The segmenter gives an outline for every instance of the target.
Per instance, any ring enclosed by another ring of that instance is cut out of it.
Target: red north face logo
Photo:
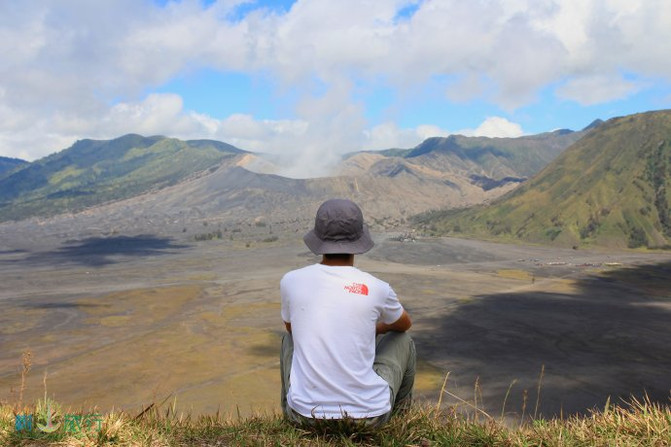
[[[359,294],[364,295],[368,295],[368,289],[367,285],[359,283],[353,283],[350,285],[348,285],[344,287],[344,289],[351,293]]]

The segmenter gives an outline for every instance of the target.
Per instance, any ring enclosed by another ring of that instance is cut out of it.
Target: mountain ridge
[[[111,140],[99,140],[85,139],[77,141],[69,148],[40,159],[0,179],[0,215],[5,219],[54,214],[60,211],[75,211],[112,200],[118,200],[177,183],[196,173],[210,168],[221,160],[247,153],[226,143],[209,140],[182,141],[162,136],[145,137],[135,134],[128,134]]]
[[[0,220],[52,215],[62,212],[76,212],[108,202],[127,199],[178,184],[194,176],[211,174],[223,167],[241,166],[258,173],[276,173],[277,168],[268,157],[242,150],[223,142],[205,139],[184,141],[159,135],[146,137],[136,134],[129,134],[110,140],[83,139],[74,143],[71,147],[34,162],[0,180]],[[403,189],[413,188],[433,198],[433,204],[423,198],[419,200],[426,208],[479,203],[486,198],[491,199],[538,168],[539,162],[527,163],[523,156],[532,144],[535,159],[549,159],[579,137],[581,133],[561,134],[555,132],[517,139],[494,139],[483,137],[457,137],[445,139],[429,139],[410,151],[396,150],[356,153],[345,157],[332,176],[335,184],[342,182],[337,177],[362,177],[361,182],[375,189],[384,183],[401,194],[410,204],[417,200]],[[407,183],[404,187],[397,188],[384,178]],[[410,205],[407,212],[418,212],[426,210]],[[446,145],[456,145],[458,150],[447,150]],[[392,207],[400,214],[400,206],[391,203]],[[432,184],[438,191],[427,189]],[[186,202],[194,199],[182,197]],[[297,194],[306,192],[299,188]]]
[[[21,168],[30,164],[29,162],[21,159],[8,157],[4,157],[0,156],[0,179],[8,175]]]
[[[433,212],[420,216],[417,221],[421,227],[437,234],[466,234],[478,237],[490,237],[575,247],[592,245],[635,248],[639,247],[662,248],[671,245],[671,218],[669,211],[671,195],[666,192],[671,186],[671,109],[613,118],[603,123],[565,151],[535,176],[513,191],[495,200],[488,206],[471,209]]]

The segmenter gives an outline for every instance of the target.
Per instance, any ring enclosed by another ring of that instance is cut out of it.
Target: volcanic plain
[[[0,228],[0,400],[15,402],[21,397],[22,356],[31,355],[22,397],[27,403],[48,395],[68,408],[122,409],[137,414],[152,403],[194,414],[219,413],[235,416],[279,411],[279,341],[284,329],[280,316],[279,280],[286,271],[318,261],[302,244],[300,231],[245,241],[241,234],[224,234],[210,240],[155,234],[112,234],[69,239],[57,237],[33,238],[6,225]],[[671,254],[667,252],[576,250],[450,238],[422,238],[409,234],[376,232],[376,248],[355,260],[357,266],[391,283],[414,320],[412,332],[420,361],[415,394],[421,400],[478,414],[515,420],[528,416],[552,416],[579,413],[633,396],[669,403],[671,361]]]

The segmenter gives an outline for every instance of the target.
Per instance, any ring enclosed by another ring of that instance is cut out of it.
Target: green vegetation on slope
[[[466,137],[459,135],[453,135],[445,138],[437,137],[428,139],[412,150],[404,154],[404,158],[413,159],[429,155],[435,156],[441,155],[447,158],[451,165],[468,167],[464,162],[474,163],[491,176],[497,179],[514,173],[521,176],[530,176],[535,174],[560,154],[564,150],[583,136],[585,132],[573,132],[566,129],[553,132],[515,138]]]
[[[89,206],[100,204],[108,201],[122,199],[175,184],[195,173],[214,167],[223,159],[244,152],[234,147],[220,142],[204,140],[184,141],[159,136],[151,137],[130,134],[113,140],[80,140],[68,149],[36,161],[0,180],[0,220],[20,219],[35,215],[48,215],[69,211],[77,211]]]
[[[16,170],[17,170],[28,165],[28,162],[20,159],[4,157],[0,157],[0,179],[5,177]]]
[[[418,216],[416,222],[423,228],[435,234],[463,234],[570,246],[601,245],[616,247],[667,247],[671,242],[671,218],[669,211],[671,196],[667,191],[671,185],[671,111],[644,113],[610,120],[588,134],[568,149],[530,181],[488,206],[462,210],[437,211]]]
[[[535,135],[513,138],[468,137],[460,135],[454,135],[447,137],[433,137],[427,139],[413,149],[390,149],[379,151],[364,151],[380,154],[384,156],[405,158],[414,163],[426,165],[434,169],[457,170],[480,176],[483,172],[497,180],[511,176],[532,176],[554,159],[564,150],[583,136],[588,130],[576,132],[568,130],[560,130]],[[357,153],[351,153],[344,156],[345,160]],[[592,126],[596,127],[599,123],[595,122]]]

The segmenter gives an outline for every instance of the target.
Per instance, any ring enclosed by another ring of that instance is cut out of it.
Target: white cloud
[[[627,96],[636,92],[641,88],[640,84],[626,80],[619,76],[594,75],[593,76],[571,79],[557,89],[557,96],[561,98],[575,101],[582,105],[592,105],[625,98]]]
[[[402,129],[392,122],[386,122],[363,131],[364,142],[360,149],[373,150],[380,150],[392,148],[412,148],[428,138],[440,136],[447,136],[451,133],[433,125],[421,125],[413,129]]]
[[[364,136],[366,140],[364,149],[371,150],[380,150],[388,148],[401,148],[413,146],[414,138],[415,136],[409,131],[399,129],[395,123],[391,122],[386,122],[364,131]]]
[[[486,82],[479,76],[474,73],[462,76],[446,88],[446,97],[453,102],[461,103],[465,103],[472,99],[481,97],[485,94]]]
[[[152,3],[132,0],[61,0],[37,0],[29,2],[0,2],[0,155],[35,158],[69,145],[77,137],[113,137],[126,132],[159,133],[197,138],[211,136],[251,149],[280,152],[302,164],[318,163],[341,153],[367,147],[412,146],[416,139],[447,132],[437,128],[399,129],[395,123],[384,123],[373,127],[365,120],[365,106],[358,97],[357,86],[382,84],[401,95],[419,90],[430,81],[441,99],[464,102],[476,99],[510,110],[536,101],[539,90],[549,85],[558,85],[557,96],[586,106],[619,99],[646,87],[630,78],[630,73],[671,82],[671,62],[665,42],[671,42],[671,3],[666,0],[494,0],[482,3],[457,0],[426,0],[418,3],[418,9],[408,20],[397,20],[397,14],[410,0],[300,0],[284,15],[260,9],[232,22],[229,18],[240,1],[218,1],[206,9],[199,0],[170,1],[164,9]],[[181,97],[175,94],[147,94],[176,76],[185,76],[202,68],[262,75],[277,82],[278,91],[291,93],[295,107],[287,112],[289,119],[257,120],[248,115],[233,115],[221,121],[199,111],[184,111]],[[522,132],[518,125],[496,117],[487,119],[474,133],[511,136]]]
[[[419,125],[415,130],[416,135],[421,138],[420,142],[428,138],[435,137],[448,137],[451,133],[434,125]]]
[[[212,135],[246,150],[258,152],[267,152],[273,154],[280,154],[285,151],[291,152],[292,147],[303,138],[309,128],[309,123],[299,120],[256,120],[252,115],[234,114],[221,121],[219,127]]]
[[[485,121],[472,132],[472,136],[501,137],[508,137],[512,138],[522,136],[524,133],[520,125],[510,121],[502,117],[487,117]]]
[[[377,150],[392,148],[411,148],[432,137],[446,137],[452,134],[458,134],[468,136],[505,137],[518,137],[524,135],[521,125],[502,117],[488,117],[475,129],[462,129],[454,132],[432,125],[420,125],[412,129],[402,129],[392,122],[386,122],[364,132],[365,140],[364,149]]]

